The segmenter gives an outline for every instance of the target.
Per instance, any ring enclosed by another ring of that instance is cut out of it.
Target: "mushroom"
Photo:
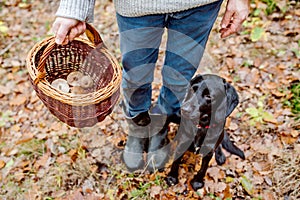
[[[91,88],[93,85],[93,81],[91,77],[87,75],[83,76],[80,80],[80,86],[83,88],[88,89],[86,88]]]
[[[75,72],[71,72],[67,77],[67,81],[70,86],[80,86],[80,81],[83,76],[83,74],[79,71],[73,71]]]
[[[59,79],[54,80],[51,84],[53,87],[63,92],[68,93],[70,90],[70,88],[67,81],[64,79],[59,78]]]
[[[71,93],[76,94],[85,94],[86,92],[82,87],[78,86],[73,86],[71,89]]]

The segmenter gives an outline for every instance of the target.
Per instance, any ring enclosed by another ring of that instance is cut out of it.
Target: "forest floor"
[[[16,200],[51,199],[211,199],[248,199],[285,200],[300,199],[300,128],[299,113],[295,115],[295,94],[291,89],[300,82],[300,4],[292,1],[253,0],[251,4],[251,14],[239,34],[220,40],[219,25],[225,8],[224,4],[211,35],[200,67],[197,73],[213,73],[223,77],[235,87],[240,97],[240,103],[228,120],[226,127],[231,138],[245,153],[247,159],[243,160],[226,152],[227,162],[219,167],[213,158],[206,176],[204,188],[194,192],[188,184],[195,170],[199,168],[201,157],[188,152],[180,168],[178,184],[168,188],[164,180],[169,169],[169,165],[163,172],[150,173],[146,170],[140,173],[129,173],[120,158],[126,139],[126,126],[123,114],[119,106],[116,106],[112,114],[103,121],[90,128],[73,128],[61,122],[51,114],[39,99],[28,80],[26,58],[30,49],[39,41],[49,36],[51,27],[59,1],[44,1],[5,0],[0,2],[0,198]],[[100,33],[106,45],[115,57],[120,61],[119,36],[112,1],[98,0],[96,4],[94,25]],[[161,83],[160,71],[163,61],[163,42],[153,85],[153,98],[157,97]],[[173,124],[170,130],[171,134],[177,130]]]

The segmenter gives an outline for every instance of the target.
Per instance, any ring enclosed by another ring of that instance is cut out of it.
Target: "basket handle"
[[[39,63],[37,68],[38,72],[36,77],[34,81],[35,86],[36,85],[46,76],[45,67],[46,61],[48,57],[52,51],[57,45],[55,41],[55,37],[53,37],[49,42],[42,55],[41,55]],[[87,23],[86,24],[86,29],[85,33],[88,39],[96,46],[103,44],[103,41],[98,31],[91,25]]]

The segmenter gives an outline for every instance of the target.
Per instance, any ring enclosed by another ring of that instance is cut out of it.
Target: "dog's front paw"
[[[223,165],[226,161],[226,156],[221,152],[222,153],[217,153],[216,151],[215,158],[218,165]]]
[[[168,186],[172,186],[177,184],[178,183],[178,179],[179,178],[175,177],[168,175],[165,179],[165,180],[168,185]]]
[[[203,186],[204,188],[204,181],[199,181],[194,179],[193,178],[190,182],[191,185],[194,190],[194,191],[198,191],[197,190],[202,188]]]

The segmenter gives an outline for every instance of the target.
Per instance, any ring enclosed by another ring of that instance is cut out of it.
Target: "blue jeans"
[[[164,64],[162,68],[162,74],[163,84],[161,88],[157,103],[163,113],[168,115],[179,114],[180,110],[180,106],[185,96],[187,88],[199,65],[212,27],[217,17],[222,1],[222,0],[210,4],[184,11],[174,13],[150,15],[138,17],[125,17],[117,14],[117,18],[120,34],[120,45],[122,54],[123,74],[122,85],[126,112],[131,118],[142,112],[148,111],[151,106],[152,83],[154,76],[154,70],[156,62],[158,58],[159,48],[164,30],[167,29],[167,43]]]

